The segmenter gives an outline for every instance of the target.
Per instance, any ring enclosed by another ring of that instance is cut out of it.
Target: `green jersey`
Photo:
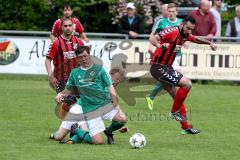
[[[169,27],[178,26],[182,23],[183,20],[179,18],[175,18],[177,19],[174,21],[172,21],[168,18],[164,18],[159,20],[155,23],[157,24],[153,26],[156,26],[153,28],[153,32],[159,32]]]
[[[152,32],[156,33],[161,31],[169,27],[178,26],[182,23],[183,20],[179,18],[175,18],[177,19],[174,21],[172,21],[168,18],[165,18],[158,20],[154,26]],[[181,57],[182,52],[181,54],[181,49],[178,53],[178,55],[180,55]]]
[[[112,83],[111,79],[109,75],[103,67],[102,65],[94,64],[89,68],[87,69],[79,67],[72,70],[69,77],[66,86],[67,90],[71,90],[76,87],[80,94],[80,98],[78,99],[77,104],[81,105],[83,110],[83,113],[86,113],[92,111],[109,103],[111,103],[111,97],[109,92],[109,88]]]

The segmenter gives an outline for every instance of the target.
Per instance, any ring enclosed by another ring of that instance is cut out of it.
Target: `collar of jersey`
[[[176,23],[177,22],[177,18],[173,21],[170,20],[170,18],[167,18],[170,23]]]
[[[87,70],[90,69],[93,65],[93,64],[92,62],[91,66],[90,66],[87,68],[85,68],[81,66],[79,67],[83,70]]]

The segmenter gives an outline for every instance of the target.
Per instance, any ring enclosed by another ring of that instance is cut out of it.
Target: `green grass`
[[[0,75],[0,100],[1,104],[0,109],[0,135],[0,160],[32,160],[69,159],[73,160],[88,159],[105,159],[132,159],[140,160],[155,159],[164,159],[184,160],[189,159],[198,160],[215,159],[219,160],[226,159],[237,160],[240,156],[239,150],[240,146],[240,129],[239,125],[240,105],[240,86],[216,85],[194,85],[186,102],[188,109],[188,113],[191,114],[191,123],[197,128],[201,129],[202,133],[194,136],[188,135],[180,135],[180,128],[178,123],[165,117],[169,113],[172,100],[167,94],[156,98],[154,111],[149,111],[146,106],[144,98],[138,98],[136,106],[129,106],[121,100],[122,109],[128,114],[130,120],[127,125],[129,126],[130,132],[125,134],[115,133],[116,144],[110,145],[106,144],[99,146],[85,144],[69,145],[62,145],[55,141],[48,140],[48,135],[59,127],[60,122],[54,114],[54,91],[48,87],[48,83],[45,77],[35,78],[31,76],[12,76]],[[130,148],[128,141],[131,135],[137,132],[144,134],[147,140],[146,148],[138,150]],[[152,114],[158,115],[162,114],[162,118],[155,120],[149,118]]]

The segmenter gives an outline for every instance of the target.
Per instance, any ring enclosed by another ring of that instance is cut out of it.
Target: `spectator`
[[[162,4],[161,9],[161,14],[158,16],[154,18],[154,27],[156,23],[160,20],[164,18],[168,18],[169,16],[169,14],[167,10],[168,6],[168,4]]]
[[[195,28],[192,33],[193,35],[200,36],[206,36],[207,39],[212,39],[212,38],[216,33],[216,25],[214,17],[210,11],[209,13],[210,7],[210,2],[207,0],[201,0],[201,2],[198,10],[192,11],[190,14],[190,16],[194,18],[196,20],[196,24]]]
[[[119,32],[124,34],[128,34],[130,37],[131,38],[137,38],[139,34],[143,34],[144,32],[143,18],[136,14],[136,6],[135,8],[134,3],[128,3],[126,9],[127,7],[127,15],[125,15],[120,19],[119,28]]]
[[[235,11],[236,9],[236,15],[233,19],[228,22],[226,32],[226,36],[233,37],[238,37],[240,38],[240,5],[237,5]],[[240,42],[240,39],[236,41]]]
[[[213,0],[212,3],[213,1],[213,5],[211,9],[210,10],[213,15],[215,19],[216,24],[216,28],[217,30],[215,36],[216,36],[220,37],[221,35],[221,18],[220,11],[221,13],[222,0]]]

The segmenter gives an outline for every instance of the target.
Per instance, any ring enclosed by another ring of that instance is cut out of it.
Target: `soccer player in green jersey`
[[[177,8],[176,4],[172,3],[169,3],[167,7],[167,10],[169,14],[169,17],[167,18],[159,19],[154,26],[152,30],[152,32],[150,36],[154,36],[154,34],[159,32],[169,27],[178,26],[182,23],[183,19],[177,18],[178,11],[177,13]],[[149,109],[152,110],[153,110],[153,107],[154,99],[158,93],[162,90],[163,90],[163,87],[161,83],[159,82],[158,82],[154,85],[154,89],[151,91],[150,95],[147,95],[146,98],[147,104]],[[180,66],[179,66],[181,58],[182,52],[181,54],[181,49],[178,53],[172,66],[174,69],[180,71]]]
[[[84,120],[86,121],[88,127],[88,131],[78,128],[74,131],[77,137],[73,136],[69,142],[74,143],[81,141],[86,143],[95,144],[102,144],[103,142],[101,133],[106,130],[105,128],[103,120],[111,120],[115,122],[109,127],[108,134],[112,134],[112,132],[119,129],[123,127],[127,120],[126,116],[123,116],[119,108],[118,101],[115,90],[113,84],[109,75],[102,66],[98,64],[94,64],[90,56],[90,48],[85,46],[81,46],[77,48],[76,52],[78,55],[80,67],[74,69],[71,73],[67,82],[65,90],[59,93],[56,97],[56,101],[60,102],[63,97],[71,93],[74,87],[76,87],[80,93],[80,97],[77,102],[77,105],[82,108]]]

